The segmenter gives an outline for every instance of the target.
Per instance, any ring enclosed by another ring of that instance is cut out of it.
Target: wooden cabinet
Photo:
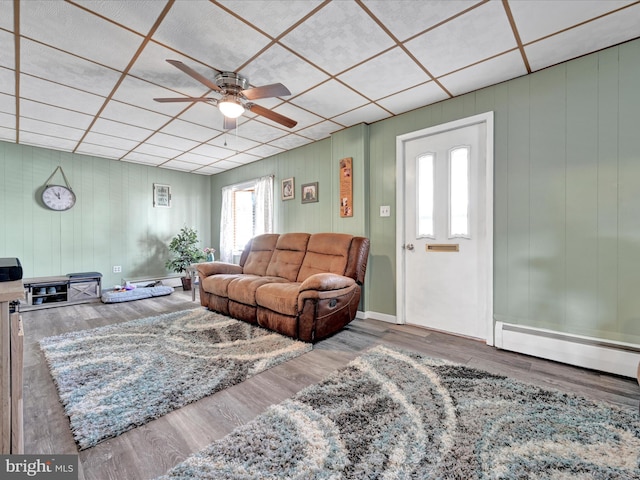
[[[33,309],[46,308],[81,303],[96,301],[100,299],[101,293],[101,274],[96,272],[87,274],[72,274],[65,276],[59,276],[31,278],[23,280],[24,285],[26,302],[21,305],[20,310],[25,311]]]
[[[24,298],[24,291],[22,281],[14,281],[10,282],[0,282],[0,454],[24,454],[23,424],[23,339],[22,320],[15,307],[18,300]]]

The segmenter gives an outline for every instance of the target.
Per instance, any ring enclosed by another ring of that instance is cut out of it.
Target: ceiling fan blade
[[[154,98],[155,101],[163,103],[174,102],[198,102],[202,101],[207,102],[214,101],[218,100],[214,98],[202,97],[170,97],[166,98]]]
[[[237,119],[232,118],[224,117],[223,128],[225,130],[231,130],[237,128]]]
[[[273,97],[288,96],[292,94],[287,88],[287,87],[280,83],[273,84],[257,87],[244,90],[241,93],[249,100],[253,100],[263,98]]]
[[[167,59],[166,61],[206,86],[211,89],[217,91],[221,91],[221,88],[213,82],[191,68],[182,62],[175,60]]]
[[[290,128],[292,128],[297,125],[297,121],[295,121],[283,115],[277,113],[273,111],[255,104],[247,104],[246,107],[255,114],[260,115],[284,126]]]

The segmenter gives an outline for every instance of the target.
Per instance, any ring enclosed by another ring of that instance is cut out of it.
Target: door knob
[[[403,245],[402,249],[403,248],[407,250],[414,250],[414,245],[410,243],[409,244]]]

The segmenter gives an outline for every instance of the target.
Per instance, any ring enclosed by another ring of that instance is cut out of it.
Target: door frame
[[[396,136],[396,273],[396,321],[400,324],[406,324],[405,291],[405,262],[406,256],[401,246],[405,244],[405,229],[406,207],[404,203],[405,171],[405,144],[414,140],[478,124],[484,123],[486,127],[485,176],[486,182],[485,186],[486,244],[486,251],[482,253],[488,260],[488,264],[486,278],[478,280],[487,282],[486,310],[484,314],[486,325],[486,344],[494,346],[493,288],[493,206],[494,192],[493,187],[494,165],[494,118],[493,111],[472,116],[400,135]]]

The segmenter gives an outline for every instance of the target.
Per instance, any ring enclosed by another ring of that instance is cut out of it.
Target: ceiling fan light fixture
[[[244,113],[245,109],[243,106],[235,97],[226,96],[218,102],[218,107],[220,111],[225,117],[234,119],[240,117]]]

